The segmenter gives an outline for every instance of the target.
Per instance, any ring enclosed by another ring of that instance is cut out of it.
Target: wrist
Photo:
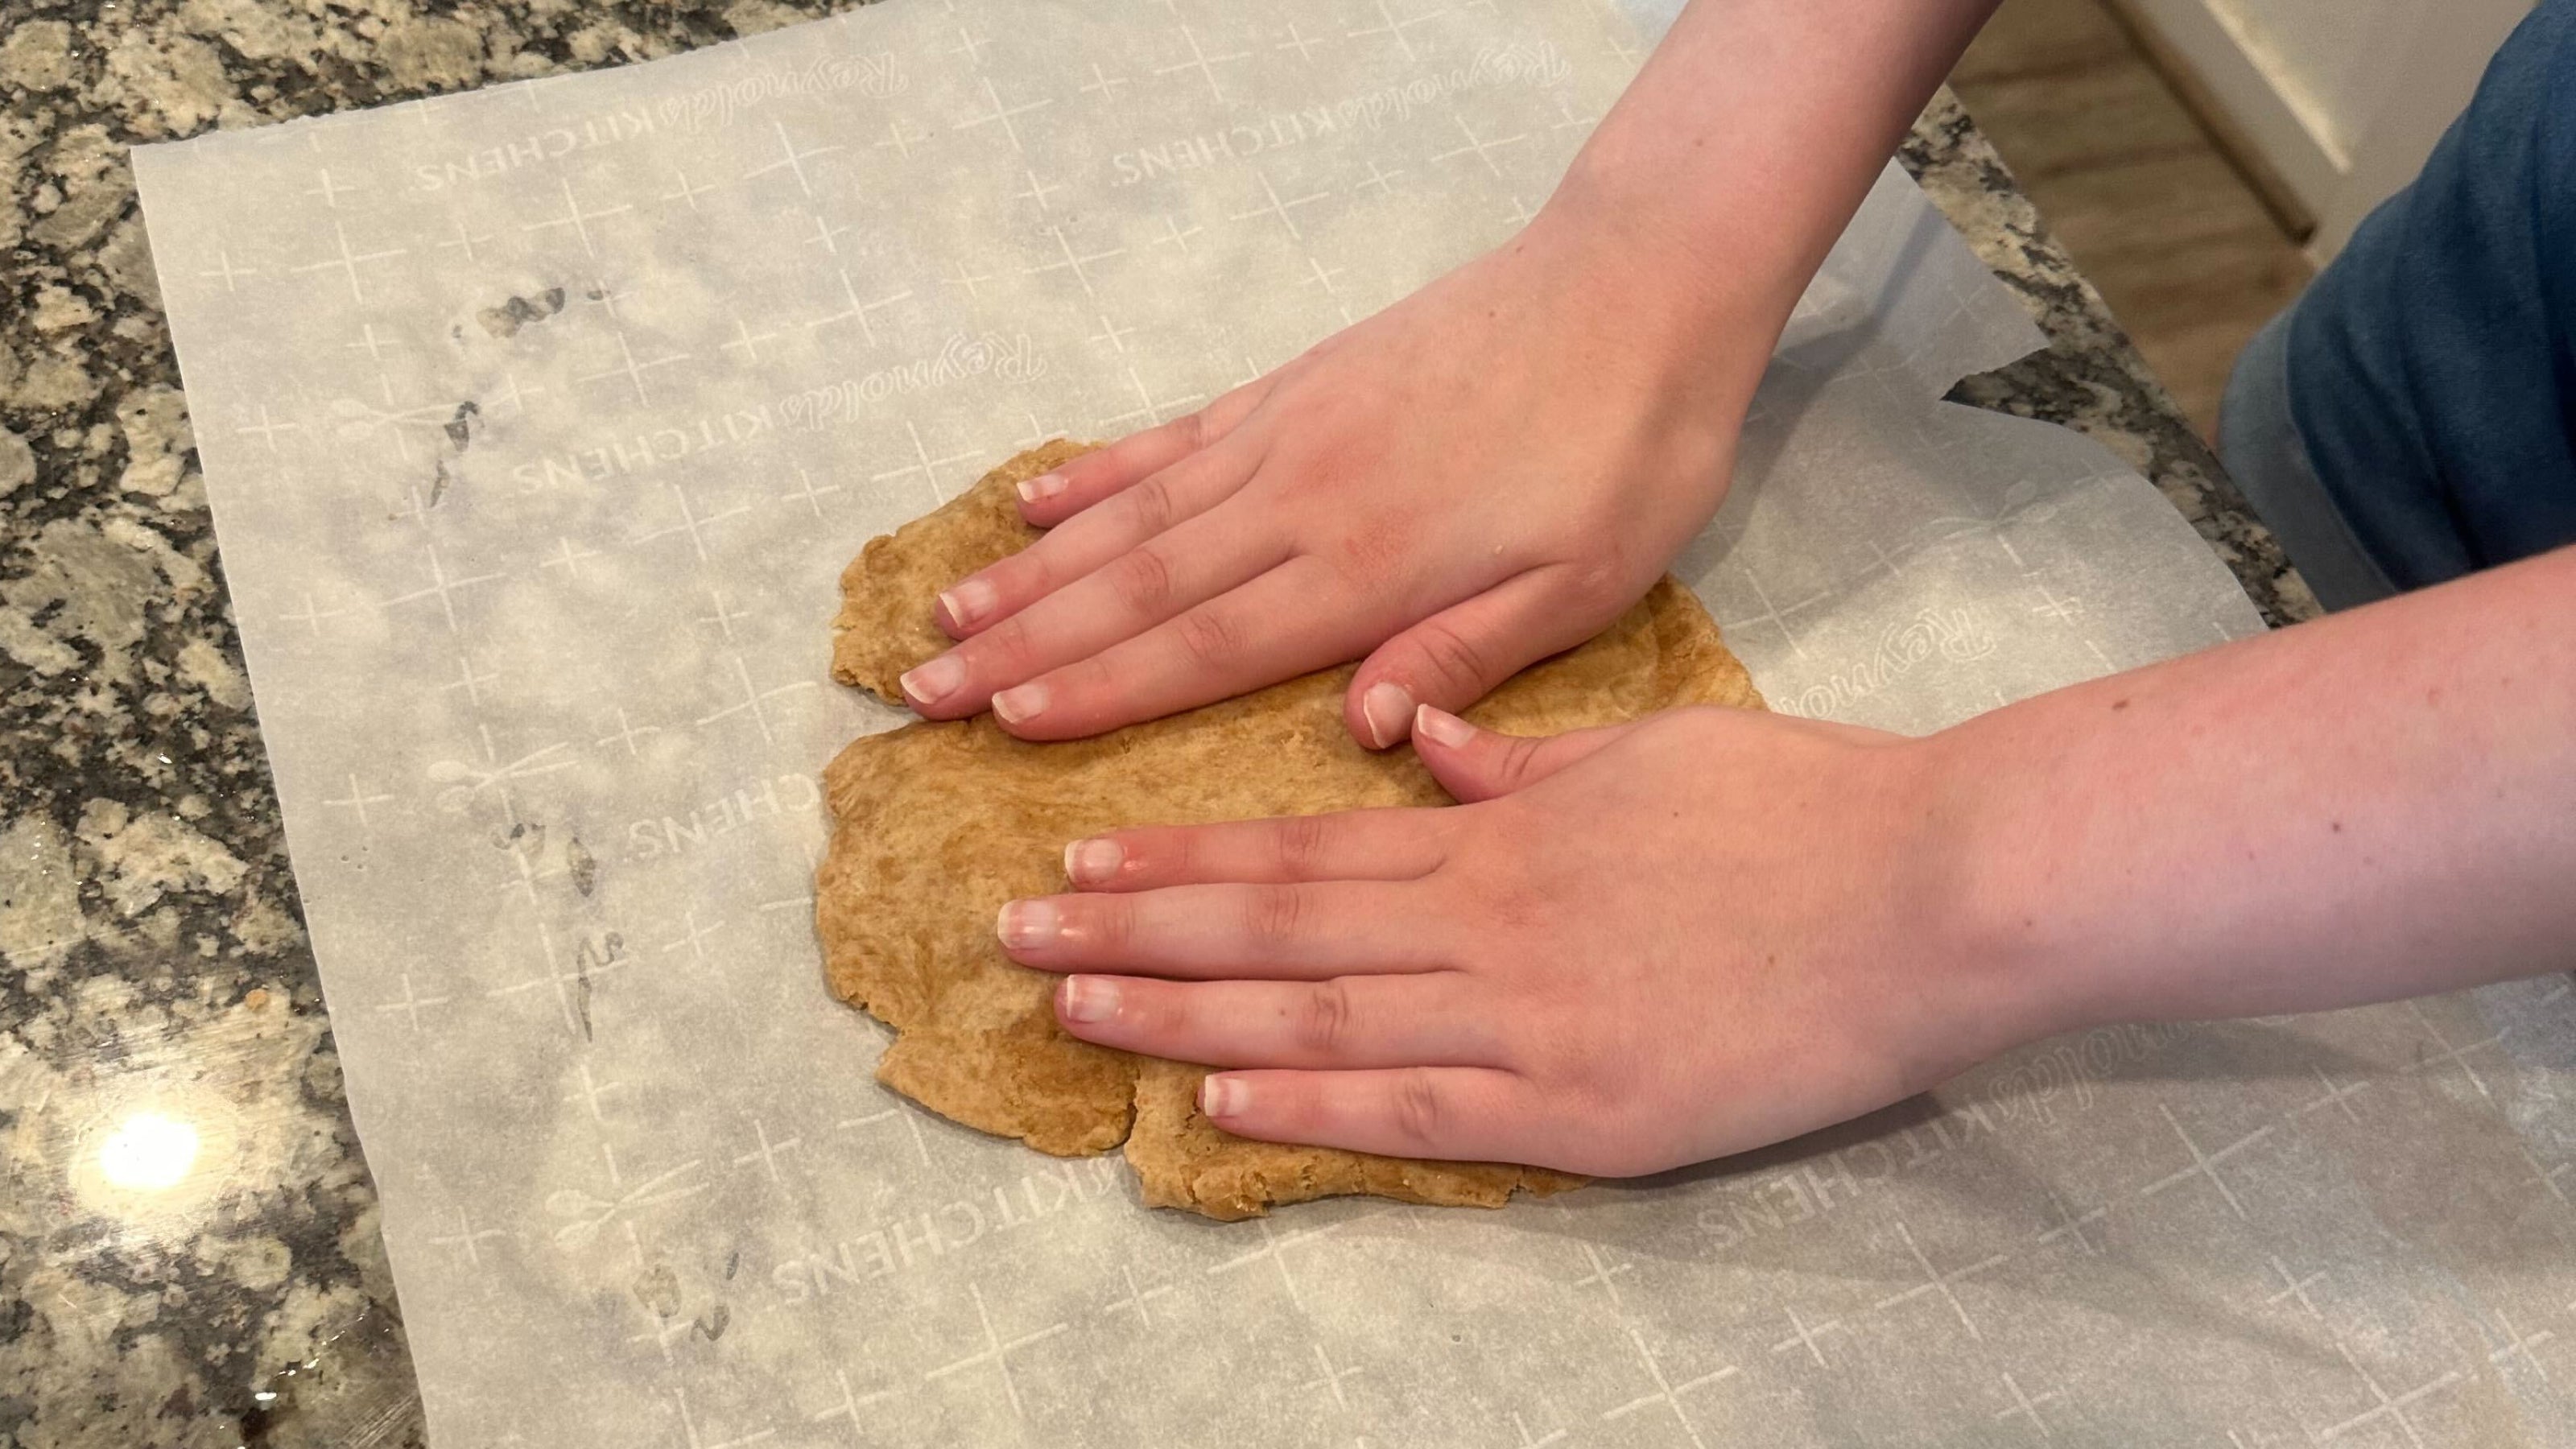
[[[1749,204],[1751,187],[1727,176],[1707,177],[1690,186],[1677,185],[1668,159],[1651,148],[1627,146],[1605,128],[1577,156],[1529,229],[1555,231],[1595,260],[1595,272],[1616,304],[1650,310],[1707,330],[1757,334],[1766,357],[1848,214],[1847,208],[1802,227],[1794,217],[1765,214]]]
[[[1920,817],[1925,829],[1915,848],[1934,878],[1923,894],[1930,939],[1965,1020],[1975,1021],[1985,1056],[2047,1037],[2106,1023],[2103,1004],[2086,995],[2082,953],[2068,949],[2066,923],[2047,869],[2028,844],[2044,832],[2044,822],[2028,818],[2032,809],[2045,809],[2046,792],[2011,787],[2042,768],[2036,761],[1998,759],[1981,731],[1955,728],[1908,744],[1922,752]]]
[[[1737,419],[1749,404],[1796,299],[1796,289],[1777,304],[1739,276],[1729,278],[1662,221],[1629,213],[1580,187],[1572,176],[1518,235],[1496,252],[1499,262],[1526,275],[1529,295],[1548,298],[1564,329],[1583,340],[1600,363],[1630,367],[1660,391],[1682,394]]]

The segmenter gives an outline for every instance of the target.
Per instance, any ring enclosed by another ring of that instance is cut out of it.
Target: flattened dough
[[[1090,740],[1040,745],[1013,740],[989,719],[917,724],[853,741],[827,768],[824,785],[836,827],[817,881],[817,922],[832,990],[897,1030],[877,1069],[879,1080],[947,1117],[1060,1156],[1097,1153],[1123,1143],[1147,1202],[1231,1220],[1262,1214],[1269,1204],[1364,1192],[1418,1203],[1500,1206],[1516,1187],[1546,1194],[1581,1183],[1566,1174],[1505,1165],[1416,1161],[1247,1141],[1216,1130],[1193,1105],[1204,1068],[1110,1051],[1064,1035],[1049,1008],[1054,978],[1008,962],[991,924],[1005,900],[1060,891],[1063,844],[1111,828],[1448,802],[1409,748],[1373,755],[1349,739],[1339,705],[1353,670],[1347,666]],[[834,676],[900,703],[896,675],[946,647],[927,610],[934,591],[1040,536],[1017,517],[1015,484],[1086,450],[1061,440],[1010,460],[946,506],[870,543],[843,575]],[[1480,724],[1522,735],[1620,722],[1663,707],[1699,703],[1761,708],[1748,676],[1696,599],[1668,577],[1597,639],[1519,674],[1467,714]]]

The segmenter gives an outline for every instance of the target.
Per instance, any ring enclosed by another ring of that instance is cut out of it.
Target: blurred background
[[[2532,0],[2008,0],[1953,75],[1952,84],[2054,230],[2205,436],[2214,429],[2220,395],[2237,350],[2334,254],[2369,210],[2413,176],[2447,125],[2468,102],[2486,62]]]

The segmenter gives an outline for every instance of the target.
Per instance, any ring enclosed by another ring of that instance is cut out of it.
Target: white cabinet
[[[2282,204],[2314,223],[2309,250],[2319,263],[2331,257],[2371,208],[2412,178],[2449,122],[2464,108],[2495,48],[2529,10],[2533,0],[2115,0],[2240,147]]]

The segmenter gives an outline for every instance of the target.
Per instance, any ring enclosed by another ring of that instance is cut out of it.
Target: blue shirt
[[[2469,108],[2447,133],[2416,182],[2367,218],[2338,259],[2316,279],[2287,322],[2287,380],[2289,409],[2312,467],[2364,548],[2399,589],[2417,588],[2576,541],[2576,179],[2576,0],[2544,0],[2499,50]]]

